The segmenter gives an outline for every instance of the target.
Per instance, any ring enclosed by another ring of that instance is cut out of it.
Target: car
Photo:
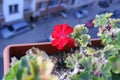
[[[78,20],[79,19],[84,17],[85,16],[78,11],[75,12],[75,16]]]
[[[88,27],[89,28],[93,28],[94,26],[93,20],[95,19],[92,19],[90,20],[86,23],[87,28]]]
[[[83,16],[87,16],[89,14],[88,11],[89,10],[82,9],[78,11],[80,12],[78,13],[85,15]]]
[[[8,38],[18,34],[22,33],[31,29],[29,25],[26,21],[20,21],[12,24],[4,25],[6,26],[2,29],[0,30],[2,31],[0,31],[3,38]]]
[[[60,11],[60,15],[64,18],[67,18],[68,16],[66,12],[62,11],[61,13]]]

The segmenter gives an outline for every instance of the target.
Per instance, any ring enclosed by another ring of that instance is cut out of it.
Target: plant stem
[[[74,67],[74,69],[71,75],[73,75],[77,73],[78,73],[79,69],[78,67],[79,65],[77,61],[76,62],[76,63]]]
[[[83,47],[81,46],[79,46],[80,51],[80,55],[83,55]]]

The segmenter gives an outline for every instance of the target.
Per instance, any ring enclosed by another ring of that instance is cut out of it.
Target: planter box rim
[[[29,45],[27,46],[31,45],[35,45],[46,44],[51,44],[51,42],[40,42],[38,43],[28,43],[16,44],[12,44],[8,45],[3,49],[5,50],[7,48],[15,46],[20,46]],[[93,40],[100,40],[100,38],[92,38],[94,39],[90,39]]]

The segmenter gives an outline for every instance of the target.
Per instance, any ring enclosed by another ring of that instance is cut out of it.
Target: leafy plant
[[[118,27],[120,20],[120,19],[111,19],[112,13],[105,13],[107,14],[97,15],[94,21],[94,23],[95,27],[99,27],[99,31],[98,35],[101,39],[104,46],[102,49],[96,50],[92,48],[90,48],[86,45],[90,44],[90,37],[87,33],[88,31],[84,24],[75,26],[73,31],[72,36],[75,40],[75,43],[78,45],[80,45],[80,53],[76,53],[71,56],[67,57],[65,61],[68,68],[73,69],[73,73],[75,74],[69,76],[70,79],[73,80],[113,80],[116,78],[113,78],[112,73],[113,72],[117,74],[120,73],[120,68],[119,70],[120,65],[119,60],[120,62],[120,52],[119,54],[120,46],[120,29]],[[74,71],[75,71],[77,72],[74,73]],[[86,36],[83,36],[84,35]]]
[[[4,76],[3,80],[58,80],[58,77],[52,74],[51,73],[53,69],[54,65],[51,61],[50,59],[46,58],[46,53],[42,51],[40,51],[40,50],[36,48],[33,48],[28,51],[27,52],[28,55],[23,56],[21,59],[16,61],[9,70],[9,72],[5,75],[7,76]]]
[[[52,44],[52,45],[57,47],[58,50],[60,50],[67,46],[70,48],[73,47],[74,43],[79,49],[79,51],[73,53],[67,56],[67,58],[65,58],[65,66],[69,69],[61,74],[60,73],[56,71],[55,73],[59,76],[59,80],[120,80],[119,73],[120,75],[120,29],[118,28],[120,25],[120,19],[111,19],[112,13],[104,13],[106,14],[98,15],[97,15],[94,21],[94,26],[99,28],[98,36],[100,37],[103,45],[104,46],[98,49],[93,47],[89,47],[88,44],[91,45],[91,36],[87,34],[88,32],[88,30],[85,24],[80,24],[75,26],[73,30],[68,24],[62,24],[56,25],[52,34],[53,39]],[[3,80],[10,80],[8,79],[17,80],[58,80],[58,77],[52,74],[51,73],[54,65],[53,64],[46,53],[38,49],[34,48],[26,52],[28,54],[19,60],[18,61],[15,57],[12,61],[14,61],[11,63],[12,67],[10,69],[8,73],[4,78]]]

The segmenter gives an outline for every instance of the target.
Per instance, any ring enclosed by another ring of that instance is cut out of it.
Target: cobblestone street
[[[119,3],[115,3],[111,4],[109,8],[101,8],[95,4],[93,6],[89,6],[84,9],[88,10],[89,14],[88,16],[81,19],[78,19],[74,17],[74,11],[70,11],[70,13],[69,13],[67,18],[65,19],[64,19],[59,15],[49,15],[47,19],[42,19],[44,18],[38,19],[40,20],[36,23],[36,27],[33,29],[29,31],[22,34],[17,35],[8,39],[3,39],[1,35],[0,36],[0,62],[1,60],[0,64],[1,68],[0,69],[1,73],[0,71],[0,79],[3,75],[3,61],[2,57],[3,53],[3,50],[7,45],[12,44],[30,43],[44,42],[48,41],[48,39],[53,29],[54,25],[61,23],[67,23],[71,26],[73,27],[77,24],[86,23],[86,21],[88,21],[94,18],[96,14],[98,14],[100,12],[105,10],[112,11],[117,9],[120,10],[120,3],[118,4]],[[96,34],[98,30],[97,28],[89,28],[90,32],[89,33],[92,37],[93,38],[97,38],[97,34]]]

